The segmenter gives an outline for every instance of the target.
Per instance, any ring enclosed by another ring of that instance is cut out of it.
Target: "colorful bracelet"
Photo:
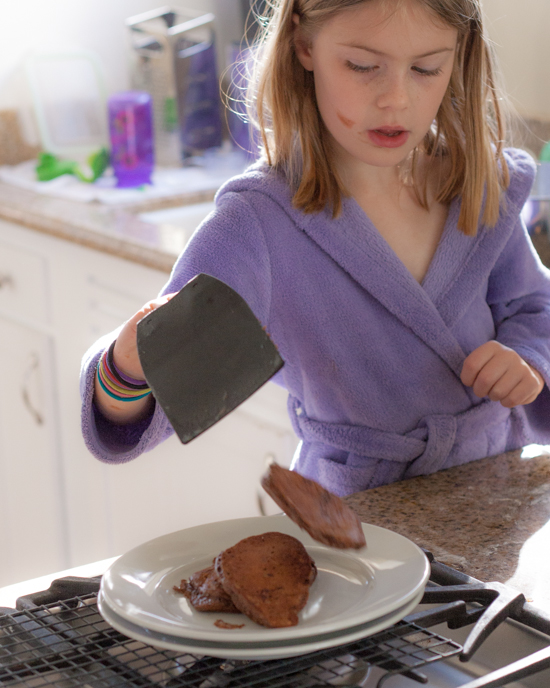
[[[129,402],[139,400],[151,394],[151,389],[147,383],[139,380],[136,380],[124,374],[116,368],[113,356],[113,352],[116,339],[107,350],[103,353],[98,363],[97,370],[98,381],[104,392],[117,401]]]

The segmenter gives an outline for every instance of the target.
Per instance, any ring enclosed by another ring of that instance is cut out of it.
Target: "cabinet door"
[[[62,479],[56,449],[57,434],[53,410],[54,384],[51,373],[51,342],[47,336],[0,317],[0,379],[3,383],[0,398],[0,549],[1,554],[0,585],[5,585],[65,568],[68,563],[65,553],[65,525],[63,515]]]
[[[149,509],[163,511],[156,497],[147,503],[141,502],[142,483],[154,481],[155,468],[141,473],[135,471],[133,463],[120,466],[104,464],[95,459],[85,446],[81,430],[79,382],[79,367],[86,349],[102,335],[118,327],[149,299],[154,298],[168,278],[167,274],[66,242],[47,237],[55,248],[52,254],[53,313],[56,335],[56,359],[58,372],[61,444],[66,484],[65,499],[69,516],[68,533],[72,567],[122,553],[119,544],[129,532],[139,535]],[[128,499],[131,507],[120,516]],[[147,539],[145,534],[140,541]]]

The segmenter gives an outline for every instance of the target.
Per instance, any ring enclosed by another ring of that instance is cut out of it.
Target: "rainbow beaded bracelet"
[[[151,389],[147,383],[139,380],[136,380],[124,374],[116,368],[113,356],[113,352],[116,341],[116,339],[103,354],[98,362],[97,373],[99,383],[104,392],[117,401],[129,402],[139,400],[151,394]]]

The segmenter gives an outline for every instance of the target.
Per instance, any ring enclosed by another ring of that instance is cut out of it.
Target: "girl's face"
[[[308,45],[297,27],[296,53],[304,68],[313,72],[318,106],[324,122],[336,145],[337,160],[345,166],[360,163],[376,167],[392,167],[401,163],[424,138],[435,118],[447,88],[452,73],[457,41],[457,31],[436,21],[430,13],[414,0],[407,0],[396,12],[386,9],[375,0],[341,12],[325,22]]]

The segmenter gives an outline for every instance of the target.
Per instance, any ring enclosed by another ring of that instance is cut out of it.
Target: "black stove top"
[[[126,637],[110,626],[99,614],[96,603],[100,579],[65,578],[55,581],[48,591],[20,598],[15,609],[0,609],[0,686],[78,688],[175,688],[181,686],[201,688],[318,688],[322,686],[360,686],[373,666],[382,675],[374,685],[380,686],[397,675],[410,679],[411,686],[428,681],[421,671],[431,664],[457,656],[467,662],[491,632],[507,617],[549,636],[547,647],[500,670],[464,684],[464,688],[485,688],[503,686],[550,667],[550,618],[528,605],[522,595],[499,584],[485,584],[431,560],[432,574],[422,603],[430,607],[420,609],[389,629],[355,642],[293,658],[264,661],[225,660],[156,648]],[[445,621],[450,629],[468,626],[473,627],[463,645],[430,629]]]

